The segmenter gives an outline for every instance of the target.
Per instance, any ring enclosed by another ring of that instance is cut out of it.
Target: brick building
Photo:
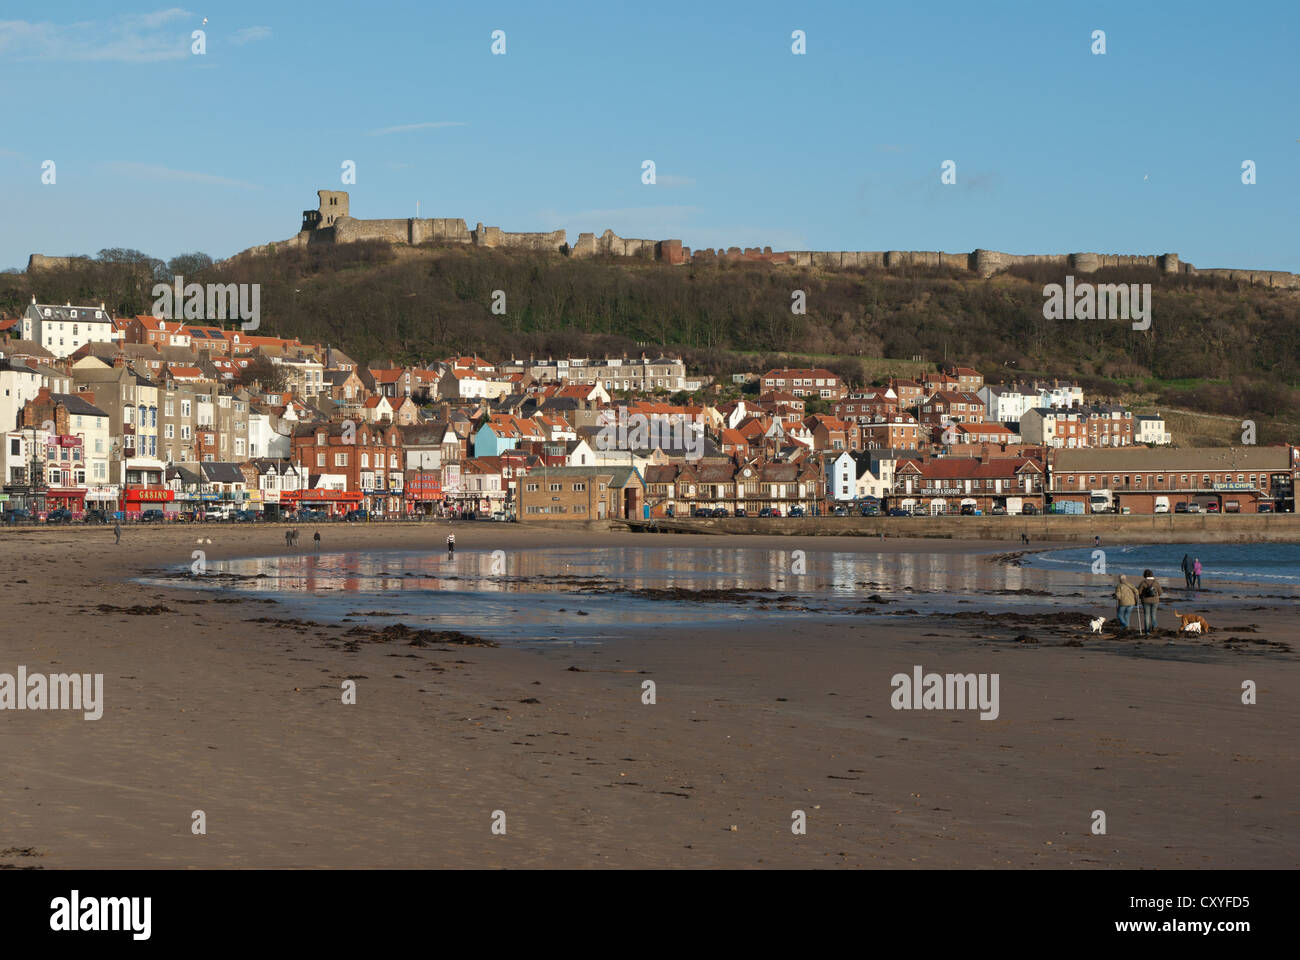
[[[1294,511],[1294,488],[1300,447],[1282,445],[1262,447],[1151,449],[1142,446],[1114,449],[1062,450],[1051,454],[1049,487],[1053,500],[1088,502],[1093,494],[1111,497],[1115,509],[1150,515],[1163,505],[1161,512],[1179,512],[1178,503],[1196,504],[1202,513],[1212,508],[1220,512],[1258,512],[1261,504],[1275,511]]]
[[[390,423],[378,425],[363,424],[322,423],[298,425],[294,430],[291,442],[291,459],[298,467],[301,475],[314,478],[325,473],[345,477],[345,493],[360,494],[360,505],[374,514],[399,513],[403,508],[404,471],[400,429]],[[332,512],[340,510],[356,497],[340,497]],[[318,488],[318,483],[312,478],[308,488]]]

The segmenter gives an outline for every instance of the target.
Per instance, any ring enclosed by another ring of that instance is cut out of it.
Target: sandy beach
[[[1082,600],[1078,617],[1051,604],[1015,606],[1025,619],[1002,618],[997,596],[973,605],[969,616],[906,615],[898,602],[829,620],[777,621],[757,610],[742,628],[687,631],[628,622],[623,637],[598,644],[414,644],[347,634],[353,624],[318,622],[224,588],[199,590],[132,582],[141,573],[187,564],[199,538],[209,561],[284,553],[283,527],[213,525],[127,528],[118,547],[109,528],[0,530],[0,555],[11,574],[3,599],[0,669],[104,674],[104,716],[91,722],[70,711],[0,711],[0,867],[385,867],[418,868],[533,867],[1287,868],[1300,864],[1300,813],[1296,809],[1300,680],[1292,602],[1273,599],[1218,612],[1211,637],[1136,639],[1088,636]],[[990,721],[969,710],[895,710],[890,678],[916,666],[941,673],[998,674],[1000,714]],[[593,546],[641,548],[683,538],[528,529],[509,524],[463,523],[455,525],[458,552]],[[918,551],[959,563],[1012,550],[1006,542],[780,537],[775,549],[855,551],[891,563]],[[323,549],[442,549],[447,524],[380,526],[323,525]],[[762,537],[711,537],[712,546],[762,547]],[[1242,682],[1254,681],[1258,703],[1242,704]],[[204,811],[206,835],[191,833],[193,812]],[[342,703],[341,688],[356,681],[356,704]],[[655,682],[655,703],[642,703],[644,681]],[[806,834],[791,832],[796,810],[806,817]],[[1094,834],[1095,811],[1104,811],[1106,833]]]

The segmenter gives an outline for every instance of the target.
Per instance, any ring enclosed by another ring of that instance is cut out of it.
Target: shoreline
[[[1294,730],[1300,722],[1300,659],[1269,644],[1293,631],[1290,604],[1231,614],[1233,633],[1194,640],[1099,638],[1051,613],[999,624],[997,604],[947,617],[844,616],[831,623],[769,621],[756,609],[741,627],[685,631],[628,621],[615,643],[469,645],[448,637],[376,639],[347,625],[285,620],[277,605],[123,581],[146,568],[183,563],[201,545],[211,560],[283,554],[283,530],[216,525],[196,530],[126,528],[118,549],[110,531],[0,539],[14,582],[2,601],[12,628],[0,638],[0,668],[104,673],[104,717],[89,722],[64,712],[0,711],[0,745],[15,772],[0,782],[0,867],[556,867],[729,868],[1297,867]],[[963,711],[895,711],[889,678],[918,664],[929,670],[1001,674],[1001,712],[994,721]],[[465,522],[456,526],[458,550],[646,545],[636,534],[556,533]],[[321,528],[325,549],[441,549],[445,523],[409,531]],[[1006,542],[890,541],[884,558],[943,553],[952,564],[985,567]],[[1092,810],[1107,810],[1110,835],[1090,834]],[[1259,684],[1258,705],[1239,703],[1243,678]],[[791,835],[791,810],[807,813],[808,835]],[[509,818],[505,837],[489,831],[496,809]],[[195,809],[207,815],[207,835],[189,831]],[[340,686],[353,677],[357,704],[342,704]],[[645,680],[657,684],[656,703],[643,703]],[[825,538],[807,538],[807,550],[830,550]]]

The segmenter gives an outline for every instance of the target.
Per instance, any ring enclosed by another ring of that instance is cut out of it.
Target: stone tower
[[[338,219],[349,217],[349,195],[347,191],[318,190],[319,207],[316,211],[308,210],[303,212],[303,230],[315,230],[332,228]]]

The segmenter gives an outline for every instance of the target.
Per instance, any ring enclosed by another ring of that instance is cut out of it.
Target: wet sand
[[[899,602],[825,621],[767,622],[758,610],[745,629],[686,631],[627,623],[626,637],[596,645],[471,645],[347,634],[355,625],[316,623],[242,596],[126,582],[125,577],[189,561],[199,536],[210,560],[284,552],[283,529],[209,524],[201,528],[128,528],[118,548],[109,529],[0,532],[0,555],[10,572],[0,644],[0,670],[103,672],[104,718],[90,722],[71,712],[0,711],[0,866],[63,867],[1295,867],[1300,816],[1295,809],[1300,680],[1292,606],[1273,599],[1210,617],[1228,628],[1201,639],[1093,637],[1076,614],[1016,605],[1024,620],[1002,617],[996,596],[967,615],[899,616]],[[1000,716],[987,722],[971,711],[892,710],[890,677],[917,664],[927,671],[999,674]],[[621,533],[567,533],[501,524],[456,524],[458,551],[589,545],[655,547],[663,538]],[[320,525],[325,548],[442,549],[447,525],[368,527]],[[1007,543],[817,538],[806,549],[952,556],[1008,552]],[[1240,703],[1245,679],[1258,684],[1258,704]],[[761,537],[709,538],[752,550]],[[341,684],[352,677],[358,703],[341,703]],[[1106,811],[1106,835],[1091,833],[1095,810]],[[206,814],[207,834],[190,833],[195,810]],[[807,834],[790,832],[795,810],[806,813]],[[506,834],[492,834],[494,810],[505,813]],[[802,538],[779,537],[774,551],[798,548]],[[645,680],[655,683],[656,703],[642,703]]]

